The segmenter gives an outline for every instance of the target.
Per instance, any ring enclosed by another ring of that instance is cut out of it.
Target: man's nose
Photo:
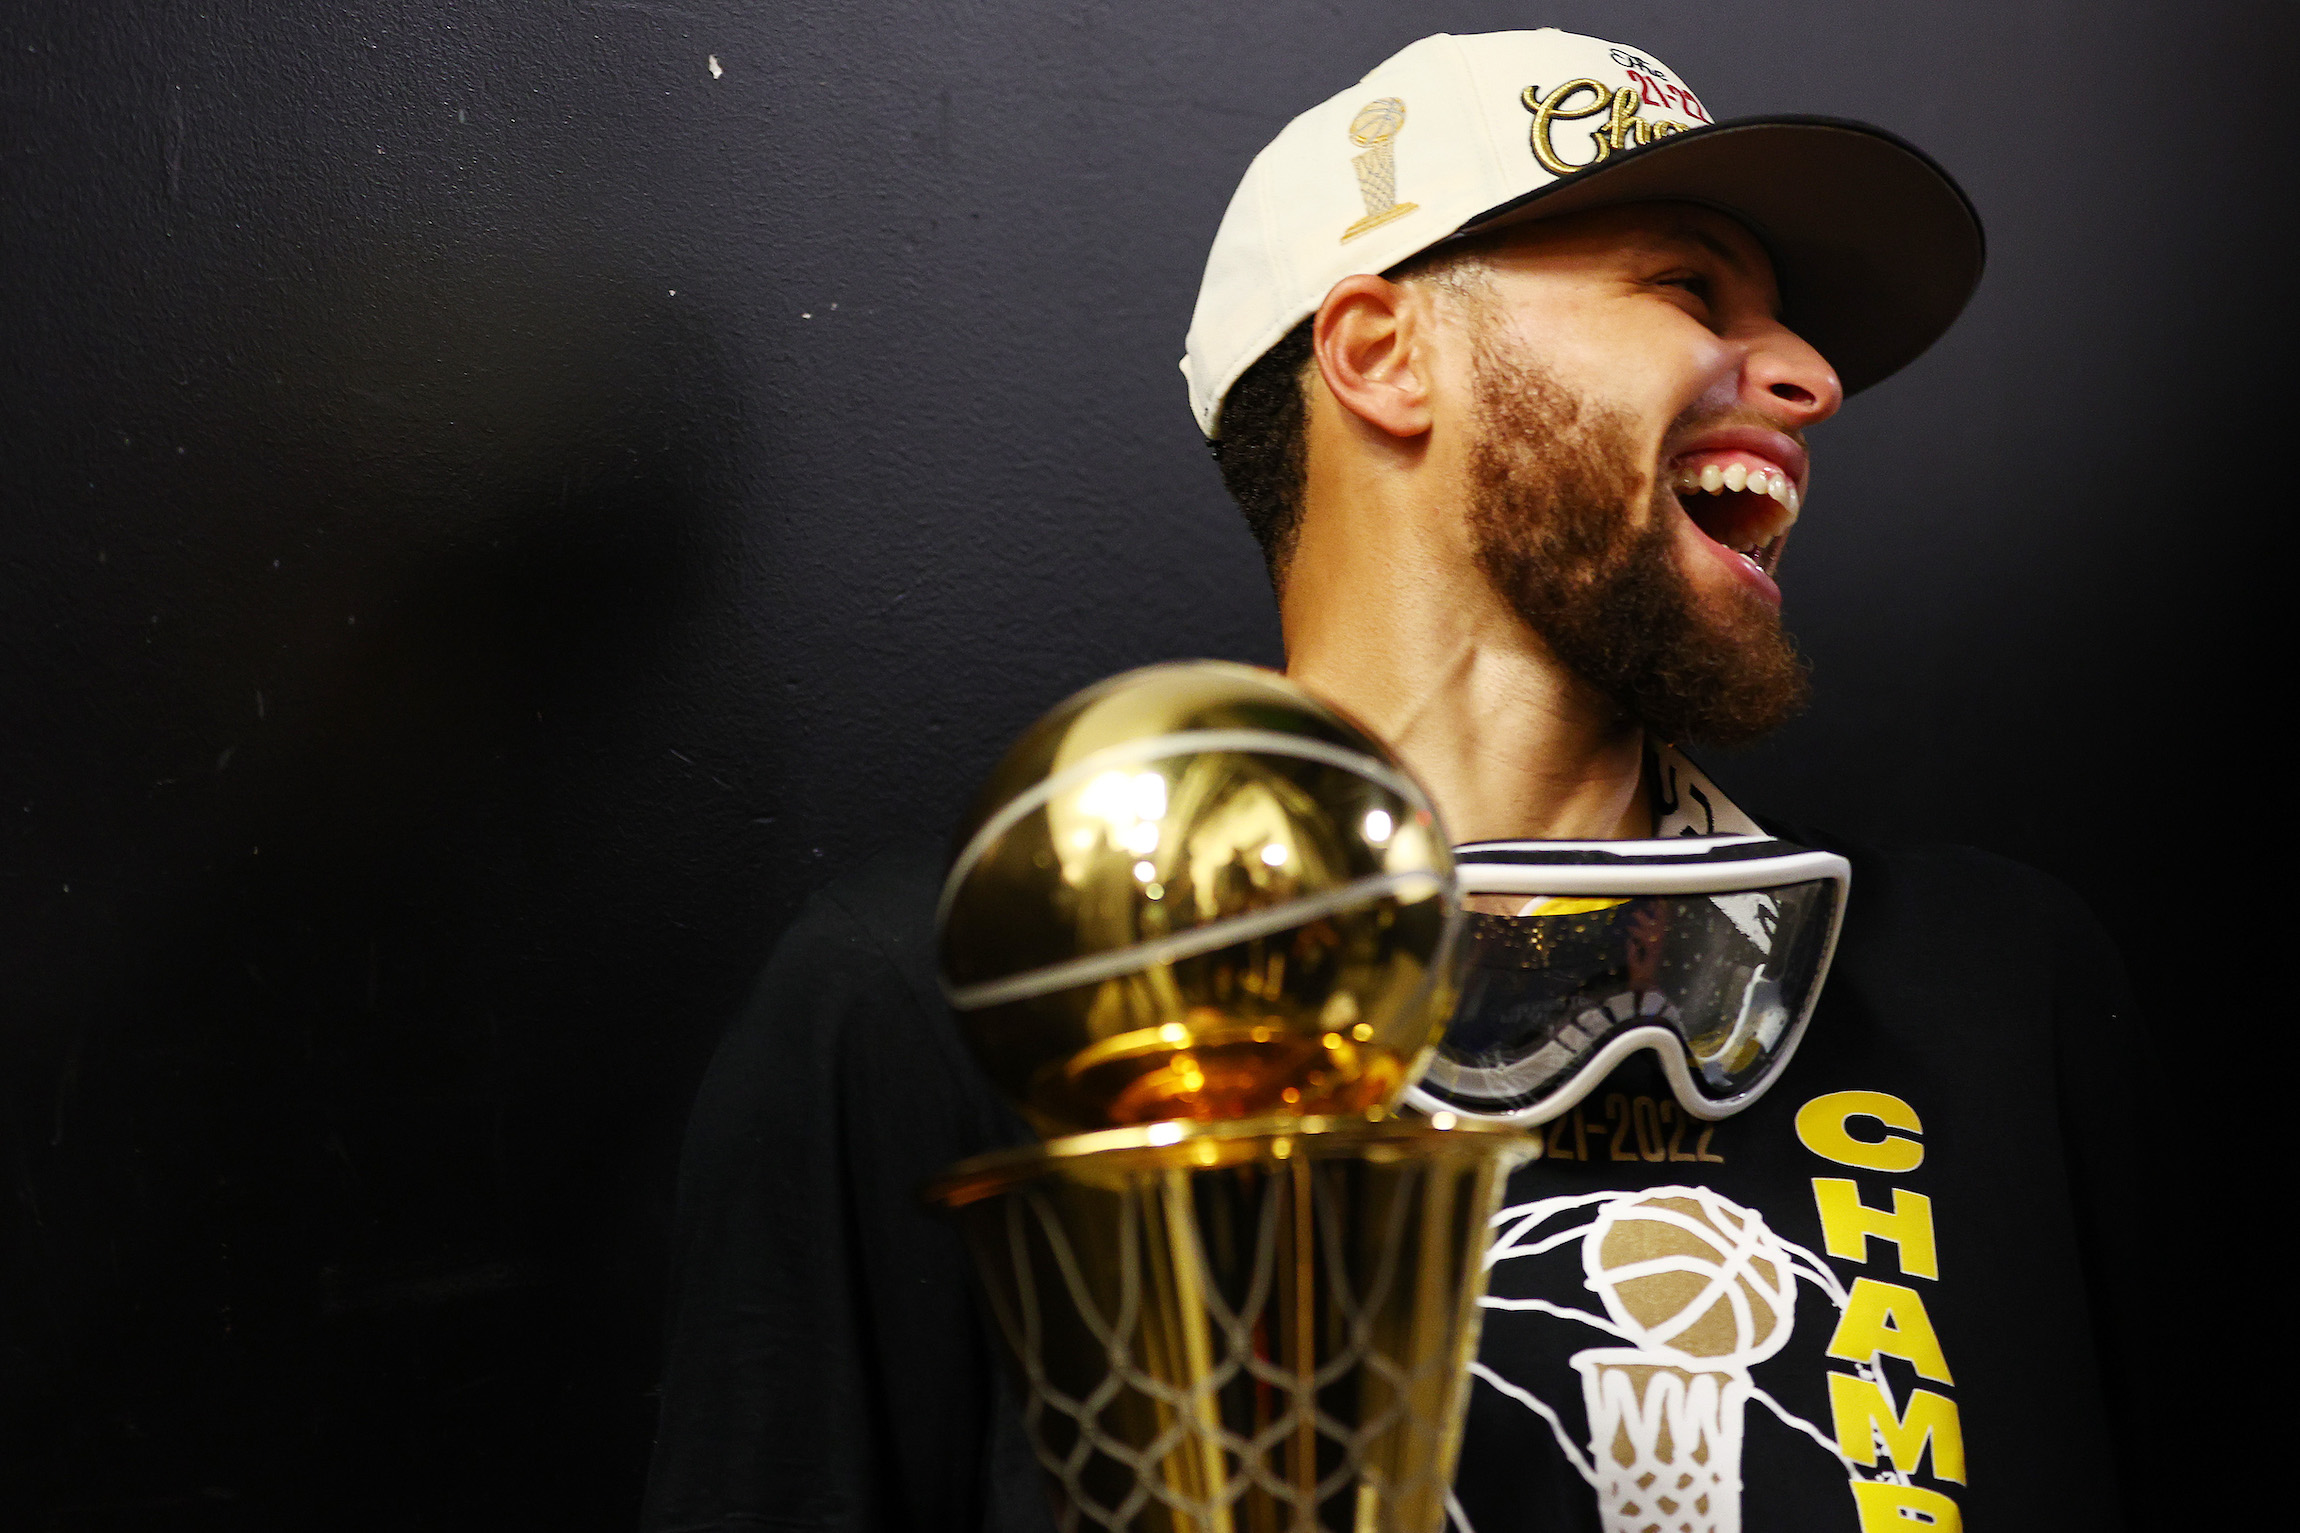
[[[1821,353],[1788,327],[1775,321],[1751,339],[1743,372],[1743,398],[1778,419],[1789,429],[1803,430],[1833,416],[1843,403],[1843,388],[1835,372]]]

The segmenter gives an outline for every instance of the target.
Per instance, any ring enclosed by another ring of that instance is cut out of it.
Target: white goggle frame
[[[1729,1098],[1706,1097],[1695,1083],[1685,1043],[1676,1030],[1656,1024],[1641,1024],[1614,1035],[1578,1069],[1538,1101],[1506,1112],[1482,1112],[1439,1097],[1418,1081],[1408,1089],[1404,1101],[1426,1113],[1444,1112],[1482,1122],[1535,1126],[1562,1115],[1582,1100],[1630,1055],[1642,1049],[1654,1052],[1680,1106],[1698,1119],[1713,1121],[1736,1115],[1757,1101],[1780,1077],[1799,1046],[1828,973],[1843,921],[1852,868],[1844,857],[1764,836],[1725,836],[1655,840],[1478,842],[1455,848],[1455,879],[1458,896],[1505,895],[1624,898],[1755,892],[1826,879],[1837,885],[1827,930],[1811,983],[1773,1059],[1756,1082]]]

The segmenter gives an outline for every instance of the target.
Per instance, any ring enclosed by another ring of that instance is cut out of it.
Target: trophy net
[[[937,1195],[958,1210],[996,1321],[1025,1384],[1027,1435],[1054,1485],[1062,1533],[1308,1533],[1312,1529],[1435,1533],[1443,1521],[1476,1339],[1484,1241],[1508,1168],[1534,1152],[1526,1135],[1363,1119],[1159,1126],[1081,1137],[971,1163],[947,1178]]]

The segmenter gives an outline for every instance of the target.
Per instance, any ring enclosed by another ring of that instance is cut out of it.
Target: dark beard
[[[1769,603],[1738,586],[1718,603],[1704,602],[1676,561],[1671,496],[1656,482],[1645,519],[1632,519],[1640,480],[1627,417],[1594,408],[1539,370],[1481,351],[1478,377],[1482,433],[1469,458],[1474,491],[1468,517],[1479,565],[1495,588],[1568,669],[1664,741],[1731,746],[1755,740],[1798,714],[1809,698],[1808,670]]]

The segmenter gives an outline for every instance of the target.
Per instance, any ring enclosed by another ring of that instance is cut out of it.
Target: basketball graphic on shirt
[[[1816,1284],[1841,1310],[1845,1290],[1813,1253],[1779,1238],[1758,1214],[1705,1186],[1671,1185],[1635,1190],[1567,1194],[1503,1209],[1488,1265],[1534,1260],[1564,1245],[1578,1250],[1584,1283],[1603,1308],[1603,1316],[1544,1299],[1493,1292],[1480,1301],[1487,1310],[1529,1312],[1585,1325],[1618,1343],[1575,1352],[1567,1359],[1578,1381],[1587,1434],[1576,1441],[1557,1405],[1477,1364],[1478,1375],[1539,1415],[1593,1493],[1604,1533],[1743,1533],[1741,1472],[1747,1411],[1753,1400],[1824,1448],[1832,1442],[1820,1426],[1789,1414],[1758,1386],[1749,1368],[1780,1352],[1791,1339],[1798,1281]]]
[[[1787,1250],[1758,1215],[1703,1188],[1673,1187],[1613,1201],[1602,1209],[1582,1247],[1588,1283],[1626,1339],[1651,1353],[1676,1355],[1706,1368],[1743,1368],[1775,1353],[1787,1342],[1794,1317],[1794,1275]]]

